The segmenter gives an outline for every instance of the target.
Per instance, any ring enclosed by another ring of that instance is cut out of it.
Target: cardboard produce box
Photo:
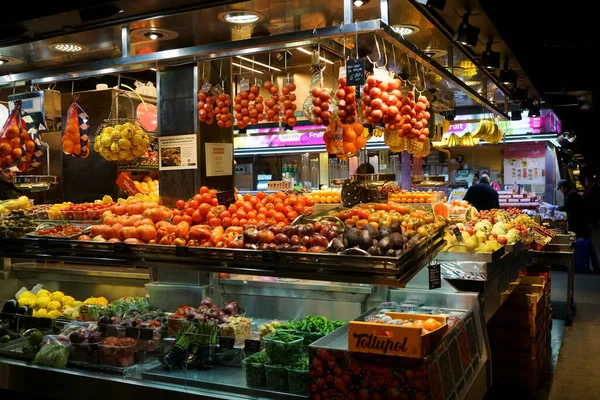
[[[357,352],[390,355],[414,358],[421,358],[428,354],[446,333],[448,328],[445,316],[390,312],[385,314],[395,319],[409,319],[426,321],[430,317],[443,324],[440,328],[423,335],[420,327],[407,327],[393,324],[353,321],[349,322],[348,345],[348,351]]]

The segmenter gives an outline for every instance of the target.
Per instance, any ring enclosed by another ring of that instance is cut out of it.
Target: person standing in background
[[[492,182],[491,177],[486,173],[482,173],[481,177],[487,177],[488,181],[490,182],[490,186],[495,190],[497,191],[497,192],[501,190],[500,186],[496,182]]]
[[[479,183],[479,174],[475,173],[473,178],[472,185],[477,185],[475,184]]]
[[[491,188],[489,181],[489,177],[485,175],[482,175],[478,183],[470,187],[467,191],[463,199],[473,205],[478,211],[495,209],[499,209],[499,197],[498,192]]]
[[[20,192],[14,187],[13,181],[14,171],[11,169],[0,169],[0,200],[16,199],[20,196]]]

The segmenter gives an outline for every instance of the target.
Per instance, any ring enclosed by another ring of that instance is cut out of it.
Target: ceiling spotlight
[[[501,82],[506,85],[516,85],[517,81],[517,75],[516,71],[511,70],[509,66],[508,59],[507,57],[504,62],[504,65],[503,70],[500,71],[500,75],[499,77]]]
[[[237,56],[237,58],[251,63],[254,64],[276,71],[281,72],[281,69],[259,62],[253,60],[242,56]]]
[[[482,66],[489,70],[493,70],[500,67],[500,53],[492,51],[492,39],[486,43],[486,50],[482,53],[481,60],[481,66]]]
[[[468,11],[462,16],[462,21],[460,25],[453,38],[453,40],[464,45],[476,46],[480,30],[478,27],[471,25],[468,21],[472,11]]]
[[[299,47],[296,49],[308,55],[311,55],[311,57],[313,53],[301,47]],[[320,56],[319,59],[324,62],[330,64],[334,64],[334,62],[325,58]]]
[[[219,14],[218,18],[232,24],[250,24],[256,22],[262,18],[262,14],[252,11],[245,10],[241,11],[230,11]]]
[[[370,0],[354,0],[353,4],[354,4],[355,7],[360,7],[370,2]]]
[[[7,60],[1,59],[0,60],[0,65],[1,65],[8,62]]]
[[[516,111],[511,111],[511,118],[509,118],[513,121],[518,121],[522,120],[522,111],[518,110],[514,110]]]
[[[87,49],[87,47],[79,44],[71,43],[54,43],[47,46],[51,49],[57,51],[74,53],[75,52],[79,52]]]
[[[417,3],[433,8],[443,11],[444,8],[446,4],[446,0],[415,0],[416,2]]]
[[[258,70],[248,67],[242,65],[234,62],[232,62],[232,65],[246,70],[260,74],[263,74],[263,71]]]
[[[417,26],[413,25],[397,25],[392,27],[392,31],[393,29],[394,31],[402,36],[406,36],[417,33],[421,29]]]
[[[156,40],[164,37],[163,33],[151,31],[144,34],[144,36],[152,40]]]

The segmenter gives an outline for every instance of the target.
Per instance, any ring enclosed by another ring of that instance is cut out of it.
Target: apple
[[[499,235],[497,238],[498,243],[499,243],[504,246],[505,245],[508,243],[508,239],[503,235]]]

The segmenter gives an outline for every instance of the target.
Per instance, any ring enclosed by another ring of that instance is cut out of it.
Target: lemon
[[[111,153],[109,149],[109,148],[104,147],[100,149],[100,153],[104,158],[108,158],[109,157]]]
[[[129,140],[125,139],[120,139],[118,142],[119,147],[122,149],[129,149],[132,147],[132,143]]]
[[[94,297],[90,297],[84,301],[84,304],[96,305],[98,304],[98,300]]]
[[[74,301],[72,305],[73,308],[76,308],[82,305],[84,303],[80,301]]]
[[[40,289],[36,295],[36,297],[49,297],[51,296],[51,292],[45,289]]]
[[[54,310],[47,313],[49,314],[47,316],[50,318],[55,319],[62,316],[62,312],[58,310]]]
[[[107,159],[111,161],[118,161],[119,159],[119,153],[117,152],[111,152],[108,157]]]
[[[121,133],[123,138],[129,140],[133,138],[134,134],[133,130],[131,129],[124,129]]]
[[[117,142],[113,142],[110,146],[110,150],[112,153],[116,153],[119,152],[120,148]]]
[[[34,308],[39,309],[44,308],[48,307],[47,306],[51,301],[51,297],[49,296],[44,296],[42,297],[38,297],[35,302]]]
[[[134,156],[139,157],[143,156],[145,152],[145,148],[144,150],[141,145],[134,145],[131,151]],[[135,143],[135,140],[134,141]]]
[[[65,296],[63,292],[59,291],[54,291],[51,296],[51,300],[54,301],[62,302],[63,297]]]
[[[132,141],[134,146],[140,146],[143,142],[143,137],[139,135],[135,135],[134,137],[133,135]]]
[[[93,148],[95,152],[99,152],[101,147],[101,142],[98,140],[97,139],[94,143],[94,144]]]
[[[25,291],[21,293],[18,298],[20,299],[21,297],[34,296],[35,298],[35,295],[29,291]]]
[[[112,197],[108,195],[104,195],[102,199],[102,202],[105,203],[109,204],[113,203],[113,201]]]
[[[75,301],[73,297],[71,296],[64,296],[62,299],[61,304],[64,306],[71,306]]]
[[[114,131],[112,135],[112,139],[113,141],[117,141],[121,139],[122,139],[122,135],[120,131]]]
[[[135,129],[135,127],[130,123],[128,122],[122,125],[122,129]]]
[[[149,184],[153,182],[152,178],[150,176],[146,175],[145,177],[144,175],[143,182],[145,182]]]
[[[58,301],[50,301],[47,305],[47,310],[50,311],[60,310],[61,308],[62,307],[60,302]]]
[[[36,317],[41,318],[46,318],[48,317],[48,313],[47,309],[43,308],[38,310],[37,311],[37,315],[35,315]]]
[[[149,145],[149,140],[146,138],[144,138],[141,145],[143,147],[141,148],[147,149]]]

